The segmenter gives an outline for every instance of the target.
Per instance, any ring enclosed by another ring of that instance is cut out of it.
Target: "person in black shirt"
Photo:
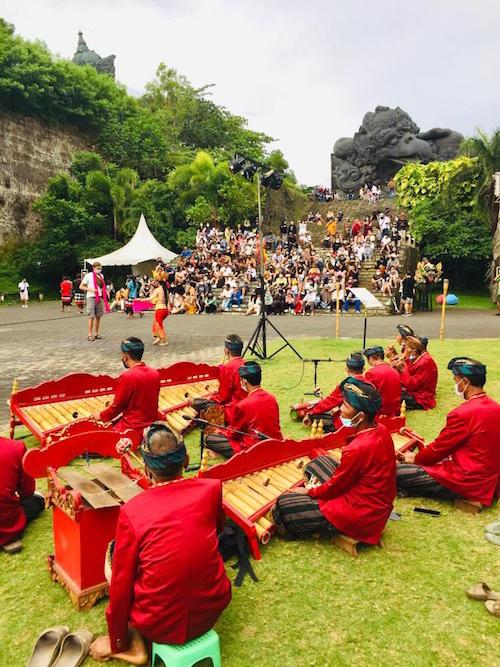
[[[401,284],[402,294],[401,303],[404,307],[404,316],[412,316],[414,298],[415,292],[415,280],[408,271],[404,277]]]

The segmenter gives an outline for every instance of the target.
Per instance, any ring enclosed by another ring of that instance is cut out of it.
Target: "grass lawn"
[[[455,292],[459,298],[459,303],[455,306],[447,306],[451,310],[456,308],[461,309],[476,309],[493,310],[497,307],[492,303],[491,298],[488,292],[485,290],[480,292],[462,293],[459,291]]]
[[[233,601],[217,624],[224,666],[346,666],[355,665],[462,666],[499,664],[500,621],[488,614],[482,603],[469,600],[463,590],[474,582],[485,581],[498,591],[500,587],[500,549],[484,541],[483,526],[500,515],[498,507],[473,516],[456,511],[450,503],[401,498],[394,506],[403,516],[399,522],[389,522],[384,538],[386,549],[368,548],[355,560],[325,540],[286,542],[275,536],[263,551],[263,560],[254,564],[259,584],[246,580],[241,589],[233,589]],[[106,631],[103,600],[88,612],[77,613],[64,589],[49,580],[45,562],[52,550],[51,519],[49,511],[25,533],[23,552],[15,556],[0,553],[0,667],[17,667],[25,664],[35,638],[43,628],[56,624],[67,624],[73,629],[85,627],[98,634]],[[465,354],[479,358],[489,366],[488,391],[500,400],[500,364],[497,341],[478,340],[433,342],[430,348],[439,365],[438,408],[428,413],[408,413],[408,425],[429,440],[438,433],[448,411],[458,403],[445,365],[450,357]],[[298,438],[306,436],[306,430],[289,419],[289,406],[312,388],[313,365],[303,364],[286,350],[264,364],[264,386],[277,394],[280,403],[283,429],[287,436]],[[339,360],[360,347],[360,341],[315,339],[295,342],[304,357],[332,357]],[[321,364],[318,383],[327,391],[344,376],[342,364]],[[441,509],[439,518],[413,513],[414,505]],[[198,436],[195,432],[188,437],[192,459],[196,460]],[[228,569],[229,578],[234,579],[234,570]],[[86,666],[98,664],[88,659]]]

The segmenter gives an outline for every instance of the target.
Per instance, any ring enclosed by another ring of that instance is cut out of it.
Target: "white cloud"
[[[78,29],[82,30],[89,46],[103,56],[116,54],[117,78],[136,92],[153,76],[161,60],[187,76],[195,86],[215,82],[214,99],[235,113],[249,117],[250,126],[274,136],[301,182],[328,184],[331,146],[339,136],[353,135],[365,112],[380,104],[403,107],[423,129],[441,124],[470,134],[477,125],[489,130],[497,126],[500,94],[496,85],[500,7],[492,0],[482,0],[480,13],[477,4],[461,0],[422,0],[418,5],[382,0],[377,3],[318,0],[306,3],[296,0],[232,0],[116,1],[36,0],[0,1],[0,14],[25,38],[43,40],[52,51],[70,59],[75,49]]]

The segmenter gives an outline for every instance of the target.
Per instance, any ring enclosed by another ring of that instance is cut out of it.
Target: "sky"
[[[281,149],[301,184],[330,184],[330,155],[334,142],[342,136],[352,136],[361,123],[364,114],[379,105],[404,108],[423,131],[435,126],[449,127],[471,136],[477,127],[489,132],[500,126],[500,87],[497,82],[500,65],[500,3],[496,0],[422,0],[418,2],[351,0],[84,0],[0,0],[0,16],[16,26],[16,32],[25,38],[43,40],[52,52],[71,59],[76,47],[78,30],[82,30],[89,48],[104,56],[116,54],[116,76],[132,94],[139,94],[153,77],[160,61],[184,74],[195,87],[214,82],[213,101],[248,119],[250,128],[265,132],[277,140],[271,147]]]

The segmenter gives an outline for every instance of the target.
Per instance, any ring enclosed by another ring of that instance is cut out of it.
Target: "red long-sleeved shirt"
[[[315,415],[323,413],[334,409],[342,404],[343,400],[342,392],[339,384],[335,388],[328,396],[316,403],[308,413],[311,415]],[[363,374],[358,374],[353,376],[351,376],[357,379],[364,380]]]
[[[100,413],[100,420],[107,422],[122,414],[122,417],[115,427],[118,430],[122,431],[128,428],[139,431],[148,426],[158,418],[158,399],[160,388],[160,376],[158,370],[152,368],[141,362],[121,374],[118,380],[113,403]]]
[[[427,473],[442,485],[466,499],[490,506],[500,490],[500,405],[484,393],[463,402],[448,414],[446,424],[436,439],[416,455],[415,463],[422,466]]]
[[[309,496],[317,499],[320,511],[330,523],[342,533],[357,540],[371,544],[377,544],[391,512],[396,494],[396,464],[393,441],[387,429],[380,423],[373,428],[367,429],[354,436],[342,450],[342,461],[331,479],[321,485],[308,491]]]
[[[210,399],[224,407],[225,417],[226,424],[231,425],[234,415],[234,408],[238,402],[248,395],[241,387],[241,379],[239,375],[239,369],[244,363],[243,357],[234,357],[226,363],[219,366],[220,372],[219,389]]]
[[[424,353],[408,364],[401,373],[400,377],[402,386],[425,410],[435,408],[436,402],[436,388],[438,376],[438,370],[435,361],[428,352]]]
[[[379,414],[392,417],[400,415],[401,399],[401,384],[399,372],[387,363],[384,362],[369,368],[365,373],[365,379],[373,384],[380,393],[382,400],[382,405]]]
[[[182,644],[208,631],[231,600],[231,585],[226,575],[223,561],[218,550],[218,534],[224,523],[222,507],[222,483],[218,480],[194,478],[182,480],[148,489],[121,507],[117,526],[110,591],[110,602],[106,613],[112,651],[116,653],[126,649],[128,624],[132,625],[144,638],[159,643]]]
[[[235,406],[232,427],[238,430],[249,433],[248,435],[241,435],[230,431],[226,432],[232,448],[236,452],[249,447],[261,439],[257,434],[251,435],[252,431],[256,430],[269,438],[278,439],[283,439],[280,427],[279,410],[276,398],[271,394],[260,387],[250,392],[250,393]]]
[[[20,537],[26,525],[26,518],[20,503],[21,499],[32,495],[35,490],[35,480],[25,473],[22,466],[22,461],[26,448],[23,442],[4,438],[0,438],[0,546],[10,543]]]

